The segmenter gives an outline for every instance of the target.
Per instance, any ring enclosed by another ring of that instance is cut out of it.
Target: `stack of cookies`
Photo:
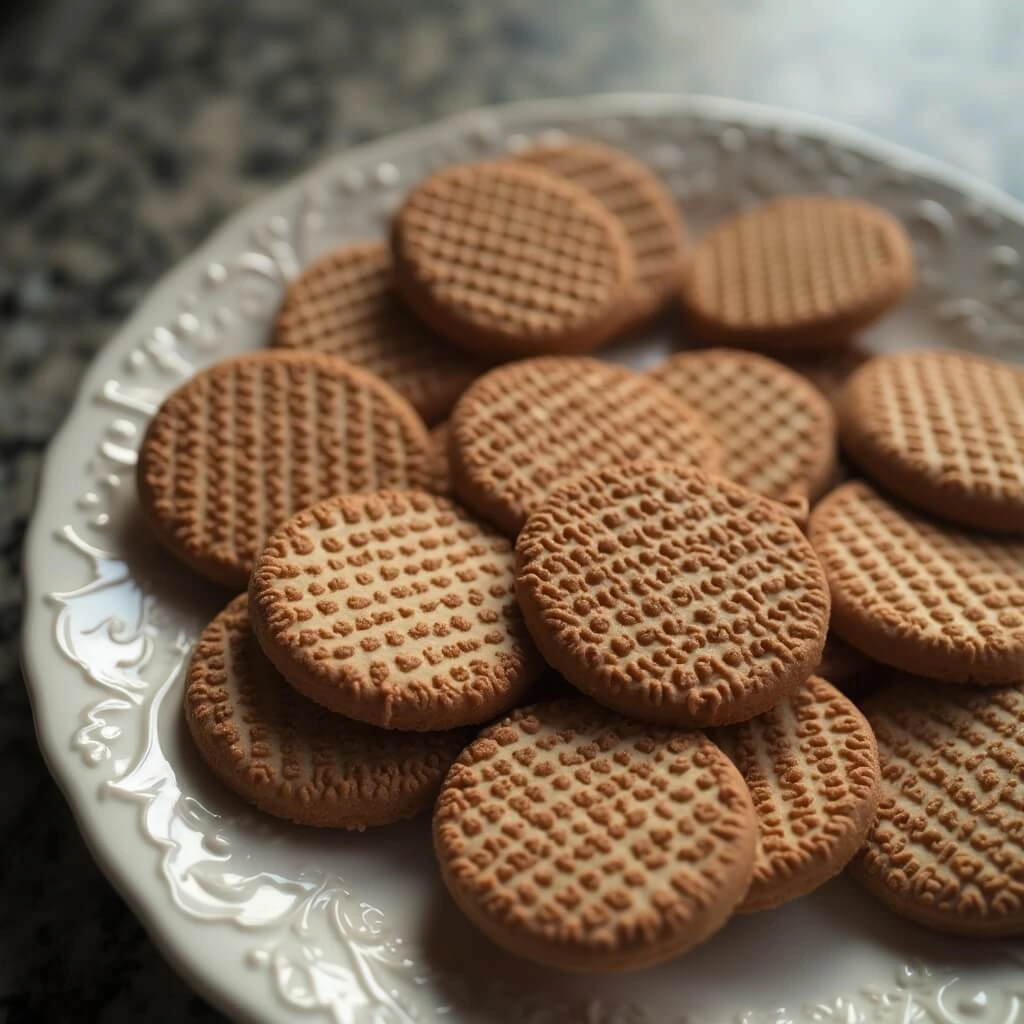
[[[589,972],[654,965],[700,943],[735,914],[765,910],[810,892],[847,867],[897,913],[949,933],[1000,936],[1024,932],[1024,371],[978,357],[935,351],[872,358],[855,334],[901,301],[914,283],[910,242],[898,221],[865,203],[822,196],[787,197],[737,215],[691,246],[679,211],[658,178],[629,156],[585,139],[563,139],[499,160],[447,168],[418,184],[395,215],[389,241],[352,245],[321,258],[287,289],[267,350],[227,360],[197,375],[166,400],[151,422],[137,464],[140,504],[157,538],[192,570],[235,594],[205,631],[192,657],[183,698],[188,727],[211,772],[265,812],[308,825],[364,830],[431,810],[440,876],[466,917],[507,950],[550,966]],[[690,348],[643,374],[594,356],[609,341],[636,336],[668,307],[681,314]],[[863,478],[840,482],[839,445]]]

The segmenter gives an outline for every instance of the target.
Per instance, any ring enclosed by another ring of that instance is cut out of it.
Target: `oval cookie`
[[[757,833],[749,794],[732,764],[705,736],[630,722],[579,697],[526,708],[484,731],[463,753],[446,779],[434,813],[434,841],[442,876],[455,902],[476,926],[509,951],[547,965],[577,971],[605,971],[644,967],[666,960],[703,941],[724,923],[747,889]]]
[[[369,242],[343,247],[320,258],[288,287],[274,326],[273,345],[291,349],[312,350],[340,357],[375,374],[397,390],[428,423],[443,419],[470,382],[483,371],[484,365],[438,337],[409,311],[395,289],[390,252],[384,242]]]
[[[392,242],[398,285],[406,301],[427,323],[467,351],[489,357],[590,350],[608,340],[621,323],[636,269],[623,225],[584,189],[535,168],[508,161],[457,166],[432,175],[412,191],[393,219]]]
[[[453,487],[463,501],[514,537],[527,517],[553,488],[570,476],[611,463],[653,459],[670,459],[716,471],[721,463],[720,447],[701,418],[652,379],[623,367],[579,357],[550,357],[522,361],[492,370],[474,383],[458,403],[451,421],[449,444],[450,468]]]
[[[509,541],[447,499],[420,492],[383,492],[374,495],[331,498],[294,516],[275,531],[257,560],[249,588],[253,626],[266,653],[295,689],[336,712],[385,728],[425,731],[488,721],[518,703],[539,673],[540,662],[522,622],[514,591],[514,552]]]
[[[780,198],[731,217],[707,234],[691,254],[683,291],[684,302],[692,329],[705,342],[783,353],[831,347],[863,328],[904,298],[913,285],[913,261],[910,241],[901,224],[883,210],[860,201],[817,195]]]
[[[140,507],[159,539],[193,570],[227,587],[245,588],[254,560],[270,532],[292,513],[331,494],[375,491],[383,487],[418,488],[431,486],[435,470],[432,445],[424,424],[405,400],[375,376],[334,357],[280,350],[254,353],[223,361],[195,375],[167,398],[151,420],[140,450],[137,473]]]
[[[1016,682],[1024,676],[1024,542],[963,530],[928,519],[908,507],[889,502],[866,483],[847,483],[828,495],[813,511],[808,533],[826,571],[832,595],[832,628],[843,638],[876,661],[949,682],[995,684]]]
[[[738,911],[751,912],[775,907],[809,893],[840,872],[860,848],[875,817],[879,796],[879,766],[875,739],[868,723],[853,703],[827,681],[814,676],[770,710],[742,724],[713,731],[712,739],[729,755],[750,789],[759,825],[759,837],[751,885]]]
[[[1024,535],[1024,370],[988,358],[952,352],[924,351],[876,358],[853,375],[842,392],[838,406],[841,438],[845,450],[872,478],[899,497],[935,515],[967,526]]]
[[[939,685],[920,679],[896,677],[865,703],[865,712],[877,737],[882,772],[881,797],[877,820],[852,868],[855,877],[894,912],[933,929],[957,935],[994,938],[1024,934],[1024,682],[1012,687],[981,690]]]
[[[333,715],[292,690],[263,654],[250,628],[246,595],[240,595],[206,627],[193,653],[185,687],[185,718],[198,750],[215,774],[241,797],[270,814],[302,824],[355,830],[390,823],[422,812],[431,806],[448,768],[472,735],[465,730],[430,734],[407,734],[384,731]]]
[[[795,494],[812,501],[827,489],[836,471],[835,419],[830,404],[811,384],[779,363],[756,354],[723,348],[676,354],[651,372],[651,376],[701,415],[718,440],[723,450],[722,474],[768,497],[782,498]]]
[[[526,623],[545,659],[582,692],[626,715],[658,723],[701,727],[739,722],[765,711],[805,681],[820,660],[829,618],[829,589],[811,546],[791,518],[774,503],[727,480],[671,463],[616,466],[576,479],[555,491],[528,520],[517,540],[517,590]]]

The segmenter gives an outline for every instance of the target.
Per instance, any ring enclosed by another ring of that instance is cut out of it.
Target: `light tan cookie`
[[[422,812],[432,805],[446,771],[472,734],[465,730],[428,734],[405,734],[381,730],[335,716],[294,692],[264,656],[250,628],[246,595],[239,595],[207,627],[195,648],[186,682],[184,706],[186,722],[199,751],[213,772],[241,797],[270,814],[306,825],[358,829],[390,823]]]
[[[484,364],[447,343],[409,312],[394,286],[390,252],[383,242],[368,242],[347,246],[327,254],[310,266],[288,287],[274,325],[273,345],[338,356],[379,376],[398,391],[429,424],[445,417],[469,383],[485,369]]]
[[[768,497],[781,498],[796,494],[812,501],[827,489],[836,471],[835,419],[830,405],[811,384],[779,363],[756,354],[726,349],[710,349],[676,354],[650,372],[652,377],[701,415],[721,445],[724,454],[722,474]]]
[[[1024,369],[978,356],[951,352],[923,351],[876,358],[853,375],[845,386],[838,405],[841,440],[846,451],[870,477],[901,498],[941,518],[972,527],[1024,535]]]
[[[977,690],[898,676],[866,701],[864,709],[877,738],[882,771],[882,790],[877,821],[851,871],[878,898],[898,914],[936,930],[957,935],[995,938],[1024,934],[1024,683],[1004,688]]]
[[[703,735],[633,723],[578,697],[523,709],[485,731],[466,749],[447,777],[434,813],[434,841],[443,879],[460,909],[492,939],[515,954],[558,968],[581,971],[623,970],[654,965],[693,947],[721,927],[745,893],[751,872],[757,827],[747,789],[729,759]]]
[[[778,906],[813,891],[840,872],[860,848],[875,817],[879,796],[879,768],[876,744],[870,726],[854,704],[823,678],[814,676],[770,710],[742,724],[715,730],[710,736],[732,759],[749,787],[759,822],[759,840],[750,889],[739,908],[740,913],[758,911]]]
[[[509,541],[447,499],[422,492],[383,492],[373,495],[331,498],[290,518],[273,533],[256,562],[249,589],[253,627],[267,655],[296,690],[330,709],[380,727],[420,731],[444,729],[490,720],[518,703],[539,673],[541,663],[523,624],[514,592],[514,552]]]
[[[820,660],[829,618],[829,596],[824,574],[807,539],[782,508],[727,480],[667,462],[612,467],[578,478],[557,489],[530,517],[518,537],[516,587],[526,623],[545,659],[579,689],[622,714],[659,723],[700,727],[735,723],[767,710],[806,680]]]
[[[445,421],[431,429],[431,440],[434,446],[435,456],[435,483],[434,490],[443,494],[453,494],[453,489],[451,483],[448,449],[449,443],[449,422]]]
[[[190,568],[225,586],[244,589],[255,557],[271,531],[292,513],[331,494],[369,492],[385,487],[416,488],[433,485],[433,451],[425,425],[404,399],[376,377],[335,357],[281,350],[253,353],[224,361],[195,375],[167,398],[152,419],[140,449],[137,476],[140,507],[159,539]]]
[[[855,688],[859,690],[858,684],[863,676],[871,670],[874,664],[871,659],[838,636],[834,631],[830,631],[827,637],[821,661],[815,671],[820,676],[835,686],[841,691],[848,694]]]
[[[928,519],[908,507],[891,502],[865,483],[854,482],[842,486],[826,497],[812,513],[808,534],[826,571],[832,595],[832,628],[843,638],[876,661],[945,681],[984,684],[1010,683],[1024,678],[1024,542],[960,529]]]
[[[509,161],[455,166],[430,176],[410,193],[393,221],[392,242],[397,284],[404,298],[423,320],[467,351],[488,358],[591,350],[608,340],[623,321],[636,268],[625,230],[617,218],[583,188],[532,167]]]
[[[542,168],[583,187],[609,209],[624,225],[634,257],[636,272],[630,295],[628,319],[634,323],[642,323],[654,315],[676,290],[684,262],[686,236],[682,218],[670,193],[649,168],[629,155],[612,147],[581,138],[569,138],[558,142],[538,144],[518,154],[516,158]]]
[[[818,195],[783,197],[738,214],[715,227],[693,250],[687,269],[683,291],[684,303],[692,329],[702,341],[779,353],[816,350],[836,346],[901,301],[913,285],[913,258],[909,239],[902,225],[886,212],[861,201]]]
[[[622,367],[587,358],[551,357],[520,361],[491,371],[475,382],[458,403],[451,419],[449,446],[451,482],[460,499],[514,537],[529,514],[553,488],[570,476],[611,463],[653,459],[672,459],[713,471],[721,464],[721,449],[700,417],[650,378]]]

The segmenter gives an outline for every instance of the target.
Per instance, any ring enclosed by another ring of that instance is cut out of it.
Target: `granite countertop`
[[[1012,0],[940,5],[930,0],[833,5],[814,0],[560,0],[347,0],[40,0],[4,5],[0,18],[0,721],[4,866],[0,879],[0,1020],[12,1023],[69,1019],[109,1022],[220,1019],[166,967],[134,918],[95,868],[38,753],[18,661],[20,549],[44,447],[66,411],[88,361],[155,280],[233,211],[329,151],[457,110],[511,99],[642,89],[715,93],[799,108],[842,119],[946,160],[1024,196],[1024,78],[1016,67],[1024,38],[1024,5]]]

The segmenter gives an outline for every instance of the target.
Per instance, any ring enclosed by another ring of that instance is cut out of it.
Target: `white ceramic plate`
[[[702,1022],[949,1022],[1007,1024],[1024,1021],[1024,944],[959,942],[932,935],[889,915],[844,878],[781,910],[735,919],[711,941],[677,963],[640,974],[594,979],[557,976],[507,957],[466,924],[448,901],[434,871],[426,820],[357,836],[288,827],[250,811],[206,775],[191,749],[180,715],[182,668],[198,631],[225,600],[172,563],[149,538],[135,511],[133,470],[140,433],[162,397],[201,365],[263,343],[283,287],[307,262],[334,244],[384,233],[387,217],[409,184],[434,167],[512,149],[543,132],[568,131],[610,140],[656,168],[670,184],[696,231],[742,204],[777,193],[822,190],[863,196],[900,216],[916,240],[920,285],[914,299],[868,338],[878,348],[927,344],[960,345],[1017,358],[1024,350],[1024,206],[921,158],[820,120],[723,101],[646,96],[531,104],[473,113],[332,158],[239,215],[160,284],[95,362],[63,430],[52,445],[27,546],[25,664],[42,749],[97,859],[175,966],[215,1004],[244,1020],[391,1024],[418,1021],[626,1024]],[[669,347],[666,333],[622,357],[645,364]]]

